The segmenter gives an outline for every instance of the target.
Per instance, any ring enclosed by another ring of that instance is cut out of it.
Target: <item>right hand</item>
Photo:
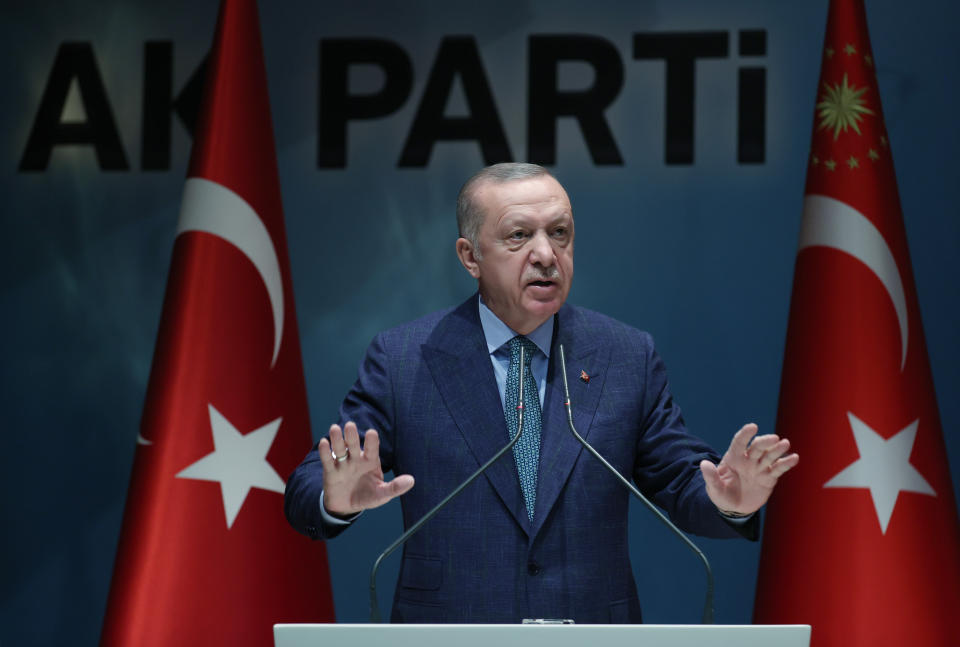
[[[331,425],[329,432],[329,441],[326,437],[319,442],[318,451],[324,470],[323,486],[324,490],[324,507],[328,513],[341,516],[348,516],[364,510],[380,506],[410,490],[414,484],[414,478],[410,475],[399,475],[389,482],[385,482],[379,456],[379,436],[373,428],[366,432],[362,450],[356,424],[351,421],[346,423],[343,429],[338,425]],[[331,451],[338,457],[347,456],[345,460],[335,460]]]

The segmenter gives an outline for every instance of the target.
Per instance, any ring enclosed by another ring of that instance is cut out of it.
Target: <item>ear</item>
[[[474,279],[480,279],[480,270],[478,260],[472,243],[468,240],[462,237],[457,239],[456,244],[456,249],[457,255],[461,263]]]

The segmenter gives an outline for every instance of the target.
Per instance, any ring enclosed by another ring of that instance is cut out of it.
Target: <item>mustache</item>
[[[554,265],[548,268],[533,268],[526,270],[522,276],[522,281],[525,283],[536,281],[545,281],[558,280],[562,277],[556,265]]]

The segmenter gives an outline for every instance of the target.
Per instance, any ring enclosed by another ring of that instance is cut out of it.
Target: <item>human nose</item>
[[[530,241],[530,254],[529,259],[531,264],[546,267],[551,267],[554,263],[554,251],[550,240],[545,232],[537,232]]]

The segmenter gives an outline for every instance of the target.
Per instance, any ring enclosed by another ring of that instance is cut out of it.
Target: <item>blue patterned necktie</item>
[[[509,341],[510,359],[505,388],[505,415],[509,435],[511,439],[516,435],[518,426],[518,405],[521,368],[520,363],[520,347],[524,348],[523,382],[524,386],[524,430],[513,451],[529,518],[532,522],[535,506],[541,430],[541,411],[538,388],[530,367],[534,353],[539,352],[537,346],[526,337],[516,336]]]

